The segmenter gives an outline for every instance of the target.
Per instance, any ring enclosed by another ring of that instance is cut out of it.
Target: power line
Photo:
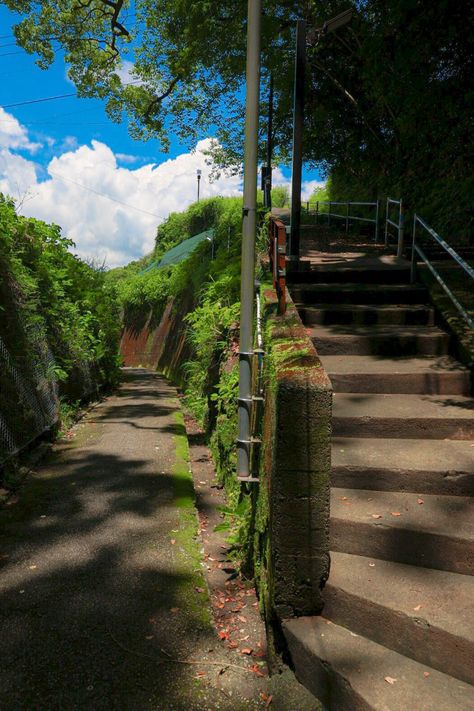
[[[155,214],[124,202],[116,199],[106,194],[100,192],[94,189],[84,185],[72,179],[66,177],[62,175],[49,170],[49,173],[53,176],[65,181],[72,183],[85,190],[93,193],[99,196],[126,207],[128,208],[159,219],[166,219],[164,216]]]
[[[20,106],[33,104],[60,99],[73,97],[77,97],[77,92],[71,93],[49,97],[42,98],[13,103],[6,105],[1,106],[0,108],[6,109]]]
[[[35,104],[49,101],[67,98],[74,97],[78,97],[77,92],[71,93],[49,97],[42,98],[23,101],[0,106],[0,108],[5,109],[27,105]],[[133,81],[124,83],[122,86],[127,86],[141,83],[143,81],[139,79]]]
[[[25,56],[28,56],[23,49],[18,51],[5,53],[0,54],[0,57],[6,57],[21,54]]]

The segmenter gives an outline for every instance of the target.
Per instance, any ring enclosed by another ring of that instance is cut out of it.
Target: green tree
[[[289,190],[288,186],[275,186],[271,192],[272,206],[278,208],[289,207]]]
[[[264,159],[265,119],[269,72],[273,73],[275,87],[274,141],[277,160],[286,161],[290,148],[295,19],[303,16],[309,25],[305,150],[305,160],[322,167],[332,178],[332,198],[371,198],[384,193],[401,194],[430,217],[443,218],[446,229],[455,212],[462,213],[472,200],[472,148],[473,70],[472,7],[469,0],[428,2],[419,0],[312,0],[278,2],[267,0],[264,5],[262,29],[262,90],[261,158]],[[38,53],[40,66],[48,67],[58,47],[64,50],[70,74],[81,96],[103,97],[107,102],[107,112],[116,121],[127,115],[132,134],[139,138],[155,137],[168,144],[168,125],[189,144],[210,131],[219,139],[212,152],[220,165],[240,171],[242,155],[243,95],[247,4],[245,0],[213,2],[209,0],[136,0],[131,11],[129,0],[64,0],[60,3],[26,0],[3,0],[4,4],[24,15],[15,32],[18,42],[30,53]],[[314,31],[328,18],[347,8],[350,3],[356,10],[352,23],[332,34],[321,35]],[[132,59],[129,81],[121,81],[119,74]]]

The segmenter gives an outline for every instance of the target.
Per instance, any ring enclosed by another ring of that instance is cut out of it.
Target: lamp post
[[[200,183],[202,172],[202,170],[201,169],[197,169],[196,174],[197,172],[197,202],[199,202],[200,196]]]
[[[295,78],[294,83],[293,143],[292,156],[291,219],[289,252],[290,268],[296,269],[299,258],[301,214],[301,194],[303,151],[304,103],[304,92],[306,61],[306,48],[307,40],[318,42],[322,36],[335,31],[352,21],[354,10],[351,8],[328,20],[319,28],[313,28],[307,31],[305,20],[297,20],[296,39]]]

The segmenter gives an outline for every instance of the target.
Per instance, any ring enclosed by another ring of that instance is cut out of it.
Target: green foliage
[[[328,201],[330,198],[330,181],[327,181],[324,186],[320,186],[315,188],[309,199],[310,204],[311,203]]]
[[[272,207],[279,208],[289,207],[289,190],[288,186],[277,186],[271,189],[271,193]]]
[[[264,160],[269,76],[273,75],[275,106],[273,121],[274,161],[287,161],[291,146],[292,100],[295,19],[303,17],[311,28],[321,27],[324,21],[353,5],[355,12],[351,24],[332,33],[308,38],[305,139],[305,159],[332,176],[331,199],[372,199],[386,195],[401,196],[439,230],[459,233],[466,223],[473,192],[472,148],[473,66],[471,4],[466,0],[427,3],[404,0],[313,0],[306,2],[268,0],[262,18],[262,89],[260,157]],[[241,88],[245,72],[246,2],[195,0],[138,0],[129,14],[130,2],[109,3],[105,0],[83,3],[67,0],[60,3],[18,0],[2,0],[11,9],[18,12],[22,19],[14,30],[19,44],[29,52],[38,54],[40,66],[48,67],[57,55],[56,42],[62,50],[79,95],[106,99],[108,115],[118,121],[127,114],[132,135],[142,138],[156,137],[167,147],[169,126],[190,145],[211,130],[218,140],[209,151],[219,166],[239,173],[242,159],[243,98]],[[128,86],[121,82],[118,71],[133,58],[133,69]]]
[[[96,386],[113,383],[118,375],[117,345],[119,334],[118,312],[103,272],[94,269],[71,253],[72,242],[61,234],[60,228],[37,220],[21,217],[16,214],[13,202],[0,196],[0,310],[4,311],[0,327],[0,333],[13,359],[24,359],[26,354],[33,358],[32,339],[46,342],[55,360],[46,373],[47,379],[61,382],[64,391],[81,385],[77,380],[82,367],[86,365]]]

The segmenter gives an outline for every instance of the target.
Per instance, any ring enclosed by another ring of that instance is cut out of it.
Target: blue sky
[[[16,17],[0,4],[0,163],[0,191],[11,194],[17,201],[19,212],[58,224],[75,240],[79,256],[106,260],[109,267],[123,264],[148,252],[152,247],[157,224],[172,211],[186,208],[196,197],[196,168],[203,169],[202,196],[239,194],[240,178],[221,178],[212,184],[208,179],[210,170],[203,153],[212,136],[204,135],[193,151],[172,135],[169,153],[163,154],[157,141],[139,142],[129,136],[126,124],[115,124],[107,118],[102,101],[72,97],[17,106],[9,105],[65,94],[74,94],[74,85],[66,78],[66,67],[60,52],[49,71],[39,70],[34,59],[16,46],[11,29]],[[320,178],[316,172],[306,170],[304,176],[307,193]],[[274,183],[283,183],[289,180],[289,169],[277,169]]]

